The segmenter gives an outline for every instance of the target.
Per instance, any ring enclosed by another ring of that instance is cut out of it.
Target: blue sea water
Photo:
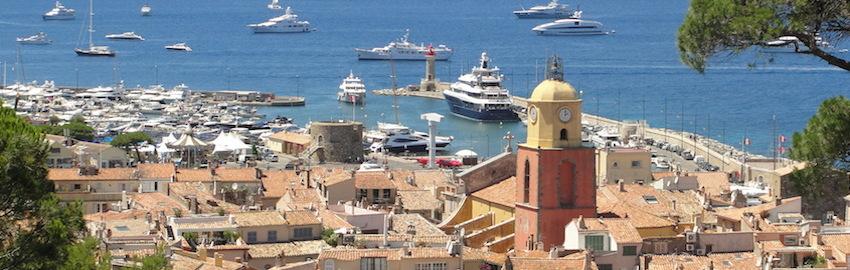
[[[302,125],[311,120],[351,119],[352,107],[338,103],[334,96],[341,79],[351,70],[363,77],[369,89],[389,88],[389,62],[357,60],[352,48],[383,46],[410,28],[413,41],[448,45],[457,51],[450,61],[438,63],[438,77],[443,81],[452,81],[476,63],[481,51],[486,51],[507,76],[506,85],[514,95],[527,96],[541,76],[542,64],[548,55],[557,54],[565,59],[566,79],[584,93],[584,111],[618,119],[647,119],[654,126],[695,131],[738,146],[745,135],[752,139],[751,151],[769,155],[774,114],[778,133],[788,135],[803,128],[822,100],[835,95],[848,95],[849,74],[807,55],[789,53],[763,54],[748,52],[738,56],[719,55],[703,76],[679,63],[675,35],[689,4],[683,0],[636,1],[619,0],[568,2],[580,5],[586,19],[598,20],[617,33],[606,36],[570,37],[538,37],[529,29],[546,20],[517,20],[510,11],[540,3],[532,0],[440,0],[424,1],[360,0],[284,1],[320,30],[306,34],[252,34],[244,25],[263,21],[275,15],[264,0],[149,0],[95,1],[95,43],[112,46],[119,54],[114,58],[77,58],[72,49],[84,39],[83,26],[88,0],[67,0],[62,3],[78,11],[76,21],[42,21],[41,15],[53,6],[50,0],[0,0],[0,61],[14,63],[17,47],[13,38],[44,30],[54,42],[51,46],[20,46],[25,72],[20,80],[55,80],[59,85],[104,86],[121,79],[128,85],[174,84],[185,83],[195,89],[239,89],[269,91],[282,95],[302,95],[307,97],[307,107],[260,109],[269,116],[282,115],[293,117]],[[436,112],[447,116],[438,128],[442,134],[457,137],[452,149],[472,149],[486,157],[503,149],[502,136],[510,130],[521,141],[526,135],[521,123],[479,123],[451,116],[444,101],[405,97],[399,98],[401,122],[423,131],[427,124],[418,118],[421,113]],[[356,110],[357,118],[374,127],[377,121],[394,121],[391,97],[368,94],[366,108]],[[399,85],[418,83],[424,69],[423,62],[396,62]],[[104,34],[134,31],[147,38],[142,42],[105,40]],[[165,51],[163,45],[187,41],[195,52],[183,53]],[[141,17],[138,9],[146,2],[153,7],[153,16]]]

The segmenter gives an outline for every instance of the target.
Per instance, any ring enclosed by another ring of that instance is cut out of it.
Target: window
[[[419,263],[415,265],[415,270],[446,270],[447,268],[447,263]]]
[[[656,197],[655,196],[647,195],[648,196],[643,196],[644,201],[648,204],[658,204],[658,201]]]
[[[360,259],[360,270],[386,270],[387,268],[387,259],[383,257],[365,257]]]
[[[568,138],[567,134],[567,130],[565,129],[561,129],[560,132],[560,140],[567,140]]]
[[[604,250],[604,236],[600,235],[588,235],[586,236],[585,237],[585,249],[599,251]]]
[[[257,233],[252,231],[247,233],[247,240],[245,240],[249,243],[253,243],[257,242]]]
[[[324,263],[324,270],[336,270],[335,267],[335,261],[332,259],[326,259]]]
[[[310,238],[313,236],[312,233],[312,228],[297,228],[295,229],[294,230],[294,238],[302,239],[305,238]]]
[[[362,198],[367,197],[367,190],[363,189],[359,189],[358,191],[359,191],[358,197],[358,201],[362,200]]]
[[[122,191],[126,191],[126,184],[124,183],[121,184],[121,189]]]
[[[634,168],[640,168],[641,166],[641,162],[639,161],[632,161],[631,163],[631,167]]]
[[[626,256],[636,256],[637,254],[637,247],[635,246],[623,246],[623,255]]]
[[[530,190],[530,164],[528,160],[525,161],[524,170],[524,191],[523,202],[527,203],[529,202]]]
[[[785,246],[794,246],[798,245],[797,237],[793,236],[785,236],[783,242]]]
[[[391,190],[389,189],[384,189],[383,192],[383,198],[386,199],[390,199],[391,195]]]
[[[617,162],[613,162],[612,167],[617,168],[618,167],[618,163]]]
[[[268,231],[267,241],[270,242],[276,242],[277,240],[277,231]]]
[[[74,184],[74,190],[80,190],[81,188],[81,184]]]
[[[613,268],[611,264],[598,264],[597,266],[599,270],[613,270]]]
[[[378,189],[373,189],[372,191],[373,199],[381,198],[380,197],[380,190]]]
[[[60,148],[51,148],[50,151],[52,153],[60,153]]]

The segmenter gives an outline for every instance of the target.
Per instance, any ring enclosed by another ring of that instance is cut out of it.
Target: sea
[[[63,4],[78,11],[75,21],[43,21],[41,15],[52,8],[53,0],[4,0],[0,2],[0,61],[8,64],[8,81],[53,80],[61,86],[85,86],[112,85],[121,80],[128,86],[162,84],[168,87],[183,83],[196,90],[253,90],[306,97],[306,107],[264,107],[259,110],[268,117],[286,116],[305,126],[309,121],[355,119],[370,127],[396,120],[392,97],[368,94],[365,107],[355,109],[336,100],[339,83],[351,71],[363,78],[369,90],[391,88],[389,61],[358,61],[353,49],[384,46],[409,29],[414,43],[444,44],[456,50],[450,61],[437,63],[437,78],[451,83],[477,63],[481,53],[486,51],[505,76],[505,84],[513,95],[527,97],[543,76],[545,58],[556,54],[564,60],[565,79],[583,93],[583,112],[624,120],[646,119],[651,126],[696,132],[740,148],[745,137],[751,139],[746,151],[772,156],[774,137],[801,131],[824,99],[850,93],[850,74],[809,55],[750,50],[736,54],[723,53],[714,58],[703,75],[680,63],[675,36],[688,8],[688,1],[674,0],[637,1],[617,0],[566,2],[584,11],[583,18],[601,22],[614,34],[598,36],[538,36],[530,29],[548,20],[519,20],[510,12],[542,3],[546,0],[305,0],[281,1],[319,30],[301,34],[253,34],[245,25],[262,22],[281,13],[266,8],[267,0],[132,0],[112,1],[94,0],[94,43],[111,46],[119,54],[113,58],[77,57],[72,49],[87,42],[85,27],[88,4],[87,0],[64,0]],[[456,138],[449,151],[469,149],[487,157],[504,150],[506,132],[514,135],[513,143],[524,141],[526,128],[519,122],[479,123],[451,115],[445,101],[410,97],[398,97],[398,121],[417,130],[427,131],[427,123],[419,115],[432,112],[447,116],[437,125],[438,133]],[[399,86],[418,83],[424,72],[424,62],[395,62]],[[14,37],[31,35],[43,31],[54,43],[46,46],[17,46]],[[103,35],[133,31],[145,37],[146,41],[109,41]],[[195,50],[190,53],[166,51],[162,46],[185,41]],[[147,2],[153,9],[152,16],[140,17],[140,7]],[[22,68],[11,70],[17,61]],[[833,44],[842,49],[846,44]],[[847,58],[850,53],[837,53]]]

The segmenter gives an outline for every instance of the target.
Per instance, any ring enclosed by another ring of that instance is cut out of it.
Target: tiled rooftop
[[[500,182],[475,192],[471,194],[471,196],[510,207],[514,207],[516,202],[516,196],[515,192],[516,188],[516,177],[511,177]]]
[[[249,249],[250,247],[249,253],[252,258],[275,258],[280,255],[285,256],[293,256],[316,255],[320,253],[322,249],[331,247],[325,243],[324,240],[311,240],[309,241],[298,241],[286,243],[256,244],[248,245]]]
[[[357,172],[355,175],[355,187],[359,189],[396,189],[395,185],[388,177],[389,174],[385,172]],[[397,180],[403,180],[402,178]]]

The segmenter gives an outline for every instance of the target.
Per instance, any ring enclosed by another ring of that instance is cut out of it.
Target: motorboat
[[[87,48],[75,48],[75,53],[79,56],[101,56],[114,57],[116,53],[107,46],[96,46],[93,42],[92,37],[94,32],[93,23],[93,1],[89,0],[89,13],[88,36],[89,42]]]
[[[581,17],[581,11],[577,11],[573,18],[566,19],[562,19],[536,26],[531,30],[540,35],[603,35],[611,33],[605,30],[600,22],[580,19]]]
[[[134,32],[123,32],[125,33],[117,34],[109,34],[105,36],[105,37],[109,39],[126,40],[136,40],[143,41],[144,39],[143,37],[139,35]]]
[[[433,47],[422,44],[417,45],[409,40],[410,31],[407,29],[402,37],[396,41],[391,42],[387,45],[383,47],[378,47],[369,49],[359,48],[355,49],[359,60],[426,60],[425,54],[433,51],[436,60],[447,60],[451,57],[453,50],[445,45],[440,45]]]
[[[48,39],[45,33],[41,32],[40,32],[35,35],[27,37],[20,37],[16,38],[16,40],[19,44],[30,45],[47,45],[51,44],[52,41]]]
[[[175,51],[182,51],[191,52],[192,50],[192,48],[185,43],[178,43],[174,44],[165,46],[165,49]]]
[[[422,153],[428,151],[429,139],[415,134],[394,134],[389,136],[383,141],[374,143],[370,146],[370,150],[374,152],[378,152],[401,153],[405,152],[414,153]],[[441,137],[435,137],[435,150],[442,151],[452,142],[448,140],[441,140]]]
[[[793,36],[781,36],[776,39],[761,43],[762,51],[769,52],[803,52],[808,51],[808,47],[801,41],[797,37]],[[817,46],[823,48],[830,48],[830,43],[824,40],[819,36],[815,36],[815,41]]]
[[[280,6],[279,0],[272,0],[272,2],[266,6],[268,7],[266,8],[273,10],[278,10],[282,9],[281,4]]]
[[[308,21],[298,21],[298,15],[289,7],[287,7],[284,14],[280,16],[272,18],[264,22],[255,24],[249,24],[247,27],[251,28],[254,33],[299,33],[310,32],[314,30]]]
[[[365,101],[366,89],[365,85],[361,79],[353,74],[353,72],[350,72],[349,76],[345,78],[339,87],[340,90],[337,95],[340,102],[343,102],[355,104],[363,104]]]
[[[141,16],[149,16],[151,15],[152,9],[150,5],[148,4],[144,4],[141,8],[140,10]]]
[[[524,19],[559,18],[568,18],[573,15],[573,11],[569,9],[568,5],[558,3],[558,0],[552,0],[546,5],[540,5],[532,7],[528,9],[524,9],[513,11],[513,14],[519,18]]]
[[[479,66],[473,67],[470,73],[464,74],[459,77],[457,82],[453,83],[448,91],[442,91],[452,113],[458,116],[478,121],[520,121],[519,117],[512,107],[511,97],[508,90],[502,86],[503,75],[500,72],[499,68],[491,65],[489,57],[486,52],[482,52],[480,59]]]
[[[56,1],[53,9],[43,14],[43,20],[73,20],[75,17],[75,9],[66,8],[60,1]]]

